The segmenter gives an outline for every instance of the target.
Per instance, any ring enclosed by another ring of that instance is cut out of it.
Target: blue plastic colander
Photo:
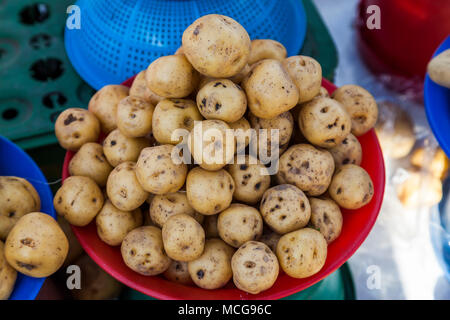
[[[289,55],[297,55],[303,44],[306,31],[306,15],[301,0],[138,0],[80,0],[75,3],[80,9],[81,29],[65,29],[65,45],[70,60],[83,79],[96,89],[108,84],[118,84],[148,67],[150,62],[161,56],[173,54],[181,44],[182,33],[193,21],[204,15],[214,13],[230,16],[243,25],[252,39],[275,39],[285,46]]]

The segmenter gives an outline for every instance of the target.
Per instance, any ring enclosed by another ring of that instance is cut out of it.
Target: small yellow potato
[[[132,85],[129,91],[129,95],[135,97],[137,97],[143,99],[147,101],[154,106],[156,106],[160,101],[164,99],[164,97],[159,96],[150,90],[147,85],[146,76],[146,70],[142,70],[144,71],[139,72],[135,79],[134,80]]]
[[[286,58],[287,54],[286,48],[280,43],[277,41],[269,39],[256,39],[251,41],[251,48],[250,57],[248,62],[250,65],[255,63],[261,60],[268,59],[274,59],[279,61],[283,61]]]
[[[117,109],[117,126],[121,133],[126,136],[132,138],[143,137],[149,134],[152,128],[152,118],[154,110],[154,106],[152,104],[141,98],[130,96],[119,102]]]
[[[188,268],[188,262],[184,262],[172,260],[172,261],[169,267],[164,273],[164,277],[170,281],[178,283],[185,285],[190,285],[194,284],[189,273]]]
[[[119,129],[115,129],[106,137],[103,143],[103,150],[106,157],[109,163],[114,167],[120,165],[121,163],[129,161],[136,162],[140,154],[143,149],[150,146],[151,144],[150,140],[146,138],[130,138],[122,134]]]
[[[14,288],[15,282],[17,277],[17,273],[15,269],[10,266],[6,260],[4,253],[4,244],[0,240],[0,296],[0,300],[7,300],[11,294]]]
[[[362,149],[361,145],[358,140],[354,135],[350,133],[341,143],[332,148],[328,149],[334,159],[336,168],[340,168],[342,165],[351,164],[360,165],[362,160]]]
[[[447,49],[432,59],[428,65],[427,70],[429,75],[432,80],[438,84],[447,88],[450,88],[450,49]]]
[[[311,208],[311,220],[310,222],[312,227],[320,232],[325,238],[328,244],[332,242],[337,238],[338,238],[341,232],[343,223],[343,218],[339,207],[334,201],[330,199],[326,199],[310,198],[309,200]]]

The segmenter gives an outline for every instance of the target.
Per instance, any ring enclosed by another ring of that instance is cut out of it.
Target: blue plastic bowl
[[[431,128],[441,147],[450,158],[450,89],[439,85],[431,80],[431,79],[427,73],[425,82],[424,93],[426,114]],[[448,49],[450,49],[450,35],[441,45],[434,55],[435,56]]]
[[[53,198],[51,190],[44,175],[34,161],[21,149],[13,143],[0,135],[0,176],[15,176],[25,178],[32,184],[39,194],[41,201],[41,211],[50,215],[55,218],[55,212],[53,206]],[[33,278],[19,273],[16,281],[14,290],[10,296],[10,300],[33,300],[37,295],[46,278]]]
[[[231,1],[213,0],[79,0],[75,3],[80,9],[80,29],[65,29],[65,43],[67,54],[74,67],[83,79],[96,89],[108,84],[118,84],[147,68],[150,62],[161,56],[173,54],[181,44],[182,32],[198,18],[204,15],[214,13],[230,16],[243,25],[252,39],[274,39],[282,43],[286,48],[289,56],[298,54],[304,42],[306,31],[306,14],[301,0],[235,0]]]

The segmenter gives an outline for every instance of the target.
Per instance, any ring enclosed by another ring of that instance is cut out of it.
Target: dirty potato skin
[[[144,137],[150,133],[152,128],[152,118],[154,110],[154,105],[141,98],[130,96],[119,102],[117,109],[117,126],[121,133],[126,136],[132,138]]]
[[[240,24],[231,18],[222,15],[214,14],[210,14],[199,18],[190,25],[183,33],[182,40],[183,52],[196,70],[205,75],[215,78],[229,78],[239,73],[247,63],[250,55],[251,43],[248,33]]]
[[[299,99],[299,91],[287,72],[279,61],[271,59],[267,59],[259,62],[253,65],[252,69],[242,83],[242,85],[247,95],[249,109],[256,117],[267,119],[271,119],[295,107]]]
[[[188,262],[199,258],[203,252],[205,243],[205,234],[203,228],[195,219],[188,215],[184,214],[178,214],[173,216],[172,216],[167,220],[162,229],[162,237],[164,245],[164,248],[170,258],[179,261],[184,261]]]
[[[358,209],[364,206],[370,202],[374,194],[374,189],[372,180],[366,170],[358,166],[351,164],[343,166],[337,170],[331,182],[329,189],[329,194],[340,207],[348,209]]]
[[[12,228],[22,216],[31,212],[39,211],[41,207],[40,197],[34,187],[26,180],[20,177],[8,176],[0,176],[0,240],[4,240]]]
[[[129,88],[125,86],[121,85],[106,85],[98,91],[96,93],[91,99],[88,106],[88,110],[94,114],[98,118],[101,127],[101,131],[107,134],[113,130],[117,128],[116,120],[117,108],[120,101],[125,98],[129,95]]]
[[[136,164],[133,162],[124,162],[115,168],[111,173],[107,180],[106,190],[108,197],[115,207],[123,211],[131,211],[136,209],[142,205],[146,200],[148,196],[148,192],[146,192],[140,184],[136,176]]]
[[[160,145],[143,149],[136,164],[136,176],[143,189],[154,194],[164,194],[177,192],[185,183],[187,172],[187,165],[183,163],[177,164],[173,162],[172,157],[173,145]]]
[[[191,206],[198,212],[205,215],[214,215],[224,210],[230,206],[235,188],[235,182],[229,173],[223,169],[216,171],[207,171],[197,166],[188,173],[186,181],[186,191],[188,200]]]
[[[351,164],[360,165],[362,160],[362,148],[360,143],[356,137],[352,134],[349,134],[341,143],[336,146],[332,148],[328,149],[332,155],[335,161],[336,168],[340,168],[342,166],[347,164]]]
[[[260,205],[260,211],[263,218],[266,223],[271,229],[280,234],[284,234],[304,227],[307,225],[311,216],[311,208],[307,197],[300,189],[293,185],[283,184],[270,188],[265,192]]]
[[[17,277],[17,273],[15,269],[10,266],[6,260],[4,253],[4,243],[0,241],[0,280],[1,278],[0,285],[0,300],[7,300],[11,294],[14,288],[15,282]]]
[[[68,241],[64,233],[54,219],[50,216],[44,213],[38,212],[33,212],[22,217],[16,224],[11,231],[5,243],[5,249],[4,254],[9,265],[18,271],[26,275],[39,278],[48,276],[56,272],[63,264],[68,253]]]
[[[163,243],[161,230],[154,226],[144,226],[135,229],[128,233],[124,239],[121,246],[121,254],[126,265],[137,273],[147,276],[151,276],[160,274],[167,270],[171,263],[171,259],[165,254]]]
[[[107,179],[110,173],[114,168],[109,164],[103,151],[103,146],[99,144],[94,142],[90,142],[83,145],[75,155],[74,155],[69,164],[69,172],[71,176],[85,176],[90,178],[94,180],[100,187],[105,187]]]
[[[190,205],[187,199],[186,192],[179,192],[160,195],[155,195],[150,205],[149,212],[151,219],[157,226],[162,228],[166,221],[172,216],[178,214],[186,214],[191,216],[200,223],[203,223],[204,216],[196,212]]]
[[[140,98],[145,100],[152,104],[154,106],[156,106],[160,101],[164,99],[165,98],[158,95],[153,92],[148,88],[145,73],[146,75],[146,70],[142,70],[144,71],[139,72],[135,79],[134,80],[131,87],[129,91],[129,95],[131,96]]]
[[[147,85],[153,93],[166,98],[181,98],[189,96],[197,87],[199,80],[199,75],[186,58],[185,55],[173,55],[161,57],[151,63],[146,72],[146,77]]]
[[[143,219],[141,210],[138,208],[132,211],[123,211],[116,208],[109,199],[107,200],[96,218],[97,233],[101,240],[111,246],[116,246],[120,245],[127,234],[132,230],[142,225]]]
[[[70,224],[81,227],[90,223],[101,209],[104,202],[104,197],[102,191],[95,182],[95,181],[90,178],[81,176],[72,176],[64,180],[63,184],[55,195],[53,202],[56,211],[66,219]]]
[[[330,184],[335,169],[334,160],[328,151],[319,149],[307,144],[292,145],[280,158],[279,165],[279,171],[277,175],[283,183],[293,184],[308,195],[311,196],[317,196],[323,194],[327,189]]]
[[[339,207],[333,200],[329,199],[310,198],[309,200],[311,208],[311,218],[310,222],[311,226],[322,234],[327,242],[329,244],[339,237],[342,229],[343,222],[343,218]]]
[[[276,254],[281,267],[285,273],[294,278],[305,278],[313,275],[320,271],[325,263],[327,255],[327,243],[324,237],[319,231],[309,228],[305,228],[283,235],[278,242],[276,250]]]
[[[119,129],[115,129],[106,137],[103,143],[103,151],[109,163],[114,167],[115,167],[124,162],[131,161],[135,162],[138,158],[141,151],[145,148],[150,146],[151,144],[150,140],[146,138],[130,138],[122,134]]]
[[[228,283],[232,276],[231,263],[231,259],[234,253],[234,249],[228,245],[223,241],[219,239],[211,239],[206,241],[203,253],[200,257],[192,261],[188,262],[188,270],[191,278],[196,285],[201,288],[211,290],[220,288],[224,286]]]
[[[194,284],[189,273],[188,268],[188,262],[184,262],[172,260],[172,261],[168,269],[163,274],[165,278],[172,282],[180,283],[181,284],[186,285],[190,285]]]
[[[267,245],[261,242],[253,241],[249,241],[240,247],[235,253],[232,258],[233,281],[237,288],[246,292],[253,294],[257,294],[272,287],[276,280],[279,273],[279,264],[277,258]]]
[[[55,134],[61,147],[67,150],[76,151],[84,144],[88,142],[96,142],[100,133],[100,124],[95,115],[87,110],[79,108],[71,108],[62,112],[58,117],[55,123]]]
[[[374,127],[377,121],[378,115],[378,106],[373,96],[368,91],[361,87],[356,85],[344,85],[336,90],[332,95],[332,98],[341,103],[351,117],[352,125],[352,133],[356,136],[360,136],[364,134]]]
[[[250,57],[248,63],[251,65],[259,61],[266,59],[274,59],[279,61],[283,61],[286,57],[287,53],[286,48],[282,44],[277,41],[269,39],[256,39],[251,41],[251,48]]]

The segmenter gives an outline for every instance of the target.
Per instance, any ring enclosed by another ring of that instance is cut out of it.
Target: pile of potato
[[[214,14],[201,17],[184,31],[181,48],[173,55],[162,57],[151,63],[148,69],[139,73],[130,89],[120,85],[106,85],[92,97],[88,109],[67,109],[56,120],[55,132],[62,147],[77,152],[70,162],[69,170],[71,175],[55,195],[54,206],[72,225],[85,226],[95,220],[99,237],[110,246],[120,246],[124,263],[134,271],[147,276],[162,274],[169,280],[184,284],[194,284],[206,290],[224,287],[232,278],[238,289],[254,294],[268,289],[275,283],[281,267],[290,277],[305,278],[317,273],[325,263],[328,245],[340,235],[343,221],[340,208],[357,209],[369,203],[374,193],[373,183],[367,172],[361,167],[362,149],[356,137],[369,131],[377,121],[378,108],[371,94],[359,86],[349,85],[338,89],[331,98],[322,86],[322,73],[320,64],[312,58],[303,56],[286,57],[286,48],[274,40],[251,40],[243,27],[229,17]],[[225,132],[230,129],[241,130],[251,129],[279,129],[279,143],[258,135],[258,150],[269,154],[279,152],[279,171],[271,176],[268,167],[262,160],[246,155],[241,163],[232,160],[248,149],[249,139],[225,139]],[[196,164],[179,163],[171,159],[178,145],[187,146]],[[212,146],[223,150],[223,157],[212,162],[212,155],[197,146]],[[207,134],[196,134],[201,123],[203,133],[211,129],[224,135],[208,140]],[[185,129],[189,134],[185,138],[172,135],[176,129]],[[98,144],[100,131],[107,135],[102,144]]]

